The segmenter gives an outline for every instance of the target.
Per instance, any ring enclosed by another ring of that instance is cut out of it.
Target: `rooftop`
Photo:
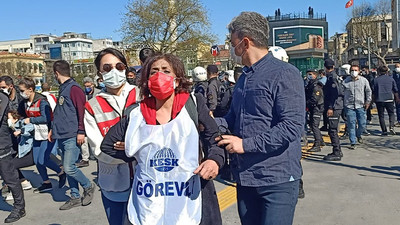
[[[304,13],[290,13],[282,15],[279,14],[274,16],[267,16],[267,20],[270,21],[276,21],[295,20],[303,19],[308,20],[317,20],[326,21],[326,14],[320,13],[311,13],[313,14],[302,12]]]

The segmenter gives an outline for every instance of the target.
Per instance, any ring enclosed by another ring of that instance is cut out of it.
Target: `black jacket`
[[[324,98],[323,87],[324,85],[316,79],[314,80],[310,80],[308,84],[305,89],[306,99],[306,107],[310,110],[318,106],[319,107],[321,107],[324,103]]]
[[[333,71],[331,72],[326,74],[327,78],[327,81],[323,89],[324,93],[324,101],[325,109],[340,110],[344,109],[343,108],[343,103],[344,89],[341,83],[341,81],[339,81],[338,75]]]
[[[0,158],[4,157],[12,153],[12,142],[10,129],[9,129],[7,121],[8,117],[7,117],[9,106],[9,98],[4,92],[0,91]]]

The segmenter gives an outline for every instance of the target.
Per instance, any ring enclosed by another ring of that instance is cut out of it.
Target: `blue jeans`
[[[292,224],[299,191],[299,180],[275,185],[259,187],[247,187],[238,185],[237,190],[238,210],[242,225],[290,225]]]
[[[110,225],[121,225],[125,224],[126,221],[128,221],[127,214],[127,206],[128,202],[119,202],[113,201],[104,196],[103,193],[101,195],[103,204],[106,214],[109,224]]]
[[[347,118],[347,129],[349,133],[349,137],[351,144],[356,144],[356,137],[360,138],[362,134],[365,130],[366,124],[366,112],[364,108],[352,109],[347,108],[346,110]],[[356,124],[358,124],[357,130],[356,128]]]
[[[47,171],[47,167],[54,171],[58,174],[61,172],[61,168],[53,161],[50,159],[50,155],[54,145],[55,144],[47,141],[48,140],[38,141],[34,140],[33,143],[33,156],[34,162],[36,165],[38,171],[43,181],[45,181],[49,180]]]
[[[85,189],[90,187],[91,183],[89,179],[83,174],[81,170],[77,168],[75,164],[78,159],[80,153],[80,149],[77,143],[76,137],[71,137],[73,138],[58,139],[58,144],[61,151],[62,160],[64,168],[64,172],[67,174],[67,178],[71,192],[71,198],[80,198],[78,182]]]
[[[397,122],[399,122],[400,124],[400,104],[396,104],[396,110],[397,118]]]

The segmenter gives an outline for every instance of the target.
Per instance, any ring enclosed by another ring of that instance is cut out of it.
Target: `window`
[[[385,22],[381,22],[381,40],[387,40],[387,34],[386,30],[387,26]]]
[[[49,41],[49,37],[44,37],[43,40],[43,42],[48,42]]]
[[[75,47],[75,43],[71,43],[71,47]]]
[[[65,43],[67,44],[64,44],[65,49],[66,48],[69,47],[69,44]]]
[[[92,45],[88,44],[88,48],[91,48],[91,46]]]
[[[80,47],[80,43],[78,41],[77,46]]]

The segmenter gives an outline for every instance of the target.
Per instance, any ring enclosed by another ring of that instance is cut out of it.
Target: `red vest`
[[[31,106],[27,107],[26,112],[27,117],[37,117],[41,116],[40,109],[40,103],[42,99],[40,99],[34,103],[31,104]]]
[[[95,119],[98,127],[101,133],[104,137],[112,126],[119,122],[123,115],[120,115],[104,98],[100,96],[96,96],[94,101],[86,102],[85,108]],[[136,103],[136,88],[133,88],[129,93],[127,97],[124,109],[126,109],[130,106]]]

